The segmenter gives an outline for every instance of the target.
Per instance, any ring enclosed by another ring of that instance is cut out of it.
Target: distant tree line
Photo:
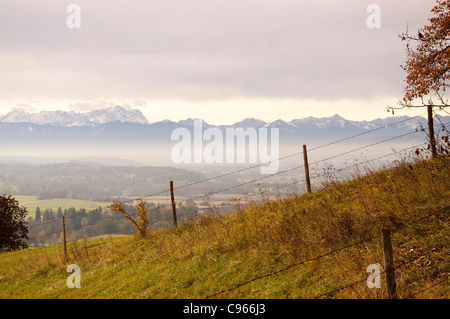
[[[48,189],[40,190],[38,194],[38,199],[41,200],[56,198],[66,198],[68,194],[67,195],[67,191],[62,188],[57,188],[53,189]]]

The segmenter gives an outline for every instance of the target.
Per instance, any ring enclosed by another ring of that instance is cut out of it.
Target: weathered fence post
[[[176,205],[174,197],[173,181],[170,181],[170,191],[172,207],[173,226],[176,230],[177,226],[177,222],[176,209]]]
[[[390,299],[397,299],[396,289],[395,274],[393,255],[392,245],[391,238],[391,233],[390,229],[382,229],[382,235],[383,251],[384,261],[386,276],[388,295]]]
[[[433,106],[431,105],[427,105],[428,123],[429,136],[430,142],[430,146],[433,159],[437,157],[437,155],[436,141],[435,138],[434,131],[433,112]]]
[[[306,145],[303,145],[303,152],[305,171],[305,175],[307,191],[309,193],[311,193],[311,187],[309,171],[309,167],[307,155],[307,150]]]
[[[66,236],[65,220],[65,216],[62,216],[63,235],[64,254],[64,259],[67,260],[67,253]]]

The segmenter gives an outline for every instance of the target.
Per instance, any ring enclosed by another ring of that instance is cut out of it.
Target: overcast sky
[[[164,0],[157,1],[117,0],[81,0],[77,1],[47,0],[0,0],[0,115],[14,108],[20,108],[33,112],[44,110],[84,111],[114,105],[140,109],[150,122],[167,119],[201,118],[212,124],[232,123],[250,117],[267,120],[331,116],[337,113],[348,119],[359,120],[387,117],[386,105],[393,106],[402,98],[405,74],[399,66],[405,61],[405,47],[397,35],[405,31],[408,23],[410,33],[427,24],[435,0],[385,0],[381,1],[341,0]],[[70,29],[66,23],[71,13],[65,11],[72,2],[80,6],[80,28]],[[367,27],[367,19],[372,13],[366,9],[372,2],[381,8],[381,28]],[[414,110],[404,110],[396,113],[403,115],[416,115]]]

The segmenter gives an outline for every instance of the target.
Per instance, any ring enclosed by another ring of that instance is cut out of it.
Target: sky
[[[399,34],[406,31],[415,32],[427,23],[434,0],[183,0],[73,0],[69,1],[39,0],[0,0],[0,114],[5,114],[14,108],[33,112],[45,110],[84,111],[115,105],[139,109],[152,122],[168,119],[176,121],[191,118],[200,118],[212,124],[230,124],[252,116],[265,121],[298,119],[310,116],[325,117],[338,114],[349,120],[368,120],[393,116],[385,110],[387,106],[395,106],[403,96],[405,74],[400,65],[406,61],[405,43],[399,40]],[[397,110],[395,115],[418,115],[424,110]],[[379,13],[368,9],[371,4],[378,5]],[[77,4],[79,11],[68,10],[70,4]],[[369,27],[368,22],[379,23],[374,29]]]

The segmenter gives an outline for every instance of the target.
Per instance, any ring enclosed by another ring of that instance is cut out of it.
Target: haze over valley
[[[62,189],[64,197],[88,199],[109,199],[114,196],[144,196],[166,188],[170,179],[178,185],[188,184],[263,163],[259,157],[256,164],[249,161],[249,139],[246,140],[246,163],[174,163],[171,152],[178,141],[171,139],[171,134],[178,128],[185,128],[194,135],[194,118],[176,122],[167,120],[152,123],[138,110],[117,106],[88,112],[43,111],[35,114],[15,109],[0,117],[0,150],[0,192],[27,195],[38,195],[42,190]],[[303,169],[298,169],[283,173],[279,173],[302,164],[302,145],[306,144],[310,151],[308,155],[312,170],[320,174],[325,167],[343,167],[357,160],[362,161],[425,142],[427,136],[419,130],[421,126],[426,127],[426,118],[390,117],[368,121],[349,121],[337,115],[321,118],[310,117],[288,121],[276,120],[269,123],[251,117],[230,125],[212,126],[202,120],[202,132],[211,127],[216,127],[225,135],[226,128],[279,129],[279,156],[288,158],[277,161],[278,169],[274,177],[268,176],[260,182],[230,190],[234,194],[257,191],[258,187],[282,185],[287,181],[303,177]],[[204,194],[215,189],[225,188],[240,182],[261,178],[260,169],[252,168],[214,181],[214,189],[207,183],[179,191],[178,195]],[[329,160],[323,160],[343,153],[349,153]],[[450,117],[441,117],[442,122],[448,122]],[[210,142],[202,141],[203,148]],[[343,139],[340,143],[326,145]],[[382,142],[401,135],[390,141]]]

